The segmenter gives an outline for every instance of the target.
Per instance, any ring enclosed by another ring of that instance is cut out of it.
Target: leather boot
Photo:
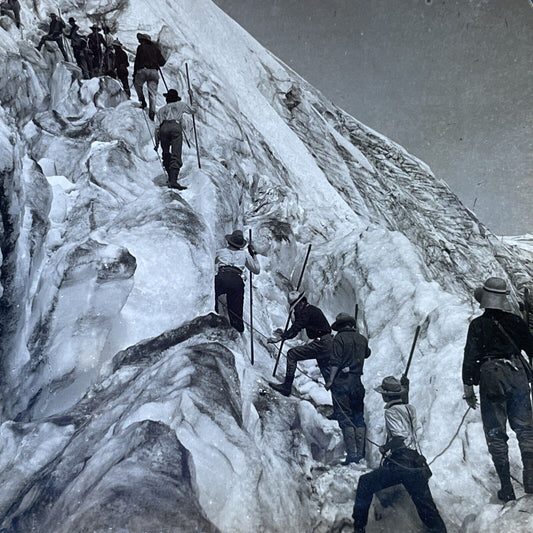
[[[341,464],[346,465],[358,462],[359,459],[356,453],[356,434],[354,426],[348,425],[347,427],[343,427],[342,429],[345,447],[347,455],[345,461]]]
[[[288,378],[286,377],[284,382],[280,384],[279,383],[269,382],[269,386],[273,389],[279,392],[283,395],[288,397],[291,393],[292,385],[294,378]]]
[[[523,470],[523,479],[524,491],[529,494],[533,494],[533,453],[526,452],[522,454]]]
[[[355,432],[355,436],[357,452],[359,459],[357,462],[365,458],[366,442],[366,426],[356,427]]]
[[[509,462],[495,464],[496,471],[500,480],[501,486],[500,490],[497,493],[498,498],[502,501],[506,502],[517,499],[516,498],[513,487],[511,483]]]

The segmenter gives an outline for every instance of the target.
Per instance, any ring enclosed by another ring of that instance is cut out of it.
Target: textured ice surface
[[[189,189],[180,194],[165,188],[161,165],[152,147],[152,125],[135,101],[129,101],[111,77],[82,81],[77,68],[63,62],[54,44],[40,56],[32,46],[40,35],[33,3],[23,1],[24,42],[10,21],[0,28],[0,142],[1,200],[2,422],[0,436],[1,527],[13,532],[129,531],[314,532],[348,529],[358,475],[380,462],[377,450],[369,444],[366,464],[348,467],[331,466],[342,458],[341,434],[335,422],[326,419],[331,403],[313,363],[303,364],[295,383],[296,397],[284,398],[267,389],[275,353],[264,337],[287,320],[286,291],[296,284],[308,243],[313,247],[302,285],[310,301],[321,306],[329,319],[359,304],[359,328],[369,337],[373,355],[365,364],[366,406],[370,440],[383,442],[383,401],[373,389],[385,375],[402,373],[417,324],[423,326],[411,369],[411,396],[421,423],[420,444],[430,460],[450,442],[465,411],[459,372],[468,322],[478,311],[470,291],[488,275],[505,276],[518,292],[531,277],[533,265],[527,239],[501,240],[490,234],[426,166],[397,145],[342,112],[260,46],[208,0],[151,1],[116,2],[65,2],[61,10],[88,27],[86,16],[105,10],[106,20],[131,54],[135,49],[137,30],[153,35],[168,58],[164,78],[186,95],[185,62],[190,66],[192,87],[199,104],[197,120],[202,168],[197,169],[195,148],[184,146],[183,180]],[[470,413],[451,448],[433,463],[432,491],[450,531],[458,531],[466,516],[472,533],[491,520],[497,483],[486,449],[478,412]],[[263,272],[254,278],[255,367],[250,367],[249,329],[242,338],[209,313],[213,306],[214,253],[234,227],[253,228]],[[379,505],[377,529],[415,531],[420,524],[404,493],[396,489]],[[521,531],[519,508],[502,518],[509,531]],[[45,0],[37,5],[40,19],[58,6]],[[512,473],[519,478],[521,467],[512,438]],[[161,83],[157,104],[163,104]]]

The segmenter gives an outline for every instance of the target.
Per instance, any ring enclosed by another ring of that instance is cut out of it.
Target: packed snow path
[[[194,93],[199,105],[197,119],[202,169],[197,168],[194,147],[184,147],[183,181],[189,186],[181,195],[167,189],[144,113],[110,77],[81,81],[78,70],[51,49],[40,56],[33,47],[41,33],[37,26],[57,6],[52,2],[21,2],[25,42],[11,22],[1,19],[0,150],[2,229],[2,413],[0,465],[2,524],[6,531],[49,531],[121,530],[256,532],[323,532],[342,527],[351,514],[354,485],[366,466],[328,467],[342,456],[339,428],[323,416],[331,400],[325,390],[303,375],[296,380],[297,398],[284,399],[264,390],[274,362],[262,336],[256,333],[256,367],[249,366],[248,335],[241,339],[207,314],[213,307],[214,253],[234,227],[253,228],[263,271],[254,277],[255,325],[264,335],[286,322],[286,293],[296,278],[308,243],[313,247],[303,284],[309,300],[322,308],[330,319],[360,303],[360,328],[368,335],[373,352],[365,367],[369,437],[376,442],[384,440],[382,401],[371,389],[387,374],[401,374],[416,325],[424,326],[411,371],[412,397],[422,423],[421,445],[429,460],[448,444],[465,411],[460,382],[461,355],[468,321],[477,310],[470,291],[488,275],[508,276],[518,291],[532,277],[532,256],[516,254],[514,243],[493,237],[425,165],[404,150],[342,112],[260,46],[208,0],[155,1],[150,2],[96,1],[61,3],[64,17],[73,15],[85,30],[101,11],[130,54],[136,49],[136,32],[143,31],[159,41],[168,60],[164,70],[166,81],[185,94],[185,62],[189,65]],[[432,492],[451,532],[467,520],[469,531],[521,531],[521,500],[503,510],[495,502],[496,479],[488,458],[478,413],[471,413],[451,449],[433,464]],[[417,521],[401,492],[393,491],[379,526],[387,530],[401,523],[412,529]],[[520,469],[516,448],[511,453],[515,475]],[[314,378],[320,374],[311,363],[302,367]],[[376,464],[379,453],[371,448],[368,463]],[[169,339],[165,347],[143,339]],[[155,486],[162,487],[155,497],[146,496]]]

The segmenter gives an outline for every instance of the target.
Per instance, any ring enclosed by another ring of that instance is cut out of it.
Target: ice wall
[[[422,423],[421,445],[431,459],[448,444],[465,411],[460,382],[461,353],[468,321],[476,311],[470,290],[489,274],[508,277],[518,290],[531,277],[532,263],[518,260],[513,244],[496,240],[421,161],[341,111],[266,51],[208,0],[145,3],[131,2],[63,1],[62,12],[75,17],[85,30],[100,12],[131,54],[135,50],[137,30],[157,38],[167,58],[165,81],[186,95],[185,62],[189,65],[193,90],[199,106],[197,118],[202,169],[197,169],[195,147],[184,147],[183,179],[188,188],[182,195],[166,189],[159,160],[152,148],[152,126],[136,102],[127,100],[117,81],[106,77],[84,81],[75,65],[63,62],[53,45],[40,56],[32,47],[40,35],[38,24],[56,4],[23,2],[24,41],[12,23],[2,20],[0,97],[2,102],[0,152],[2,227],[2,410],[0,478],[7,487],[0,500],[2,526],[8,531],[86,530],[90,526],[143,530],[248,532],[323,531],[347,526],[357,478],[369,465],[346,468],[329,465],[342,455],[340,431],[326,416],[331,401],[322,387],[302,374],[296,379],[297,398],[284,399],[265,389],[274,361],[264,336],[286,320],[285,292],[295,283],[308,243],[313,246],[303,285],[310,301],[319,305],[330,318],[359,304],[359,326],[369,337],[374,356],[366,363],[364,380],[369,391],[386,375],[401,373],[416,325],[423,327],[412,368],[412,398]],[[471,414],[450,450],[433,464],[432,490],[451,531],[457,531],[464,518],[485,506],[496,487],[477,414]],[[249,330],[241,340],[208,313],[213,307],[214,253],[234,227],[253,228],[263,272],[254,278],[256,366],[249,365]],[[416,516],[405,508],[401,493],[395,493],[382,513],[381,527],[416,527]],[[367,396],[367,420],[372,441],[383,439],[382,400],[371,391]],[[182,500],[186,512],[177,515],[170,502]],[[303,367],[314,380],[320,376],[313,364]],[[377,450],[369,449],[368,465],[378,462]],[[155,485],[163,487],[156,497],[143,498]]]

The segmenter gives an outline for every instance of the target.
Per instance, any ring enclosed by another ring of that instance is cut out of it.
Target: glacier
[[[369,443],[366,463],[342,468],[343,440],[337,424],[327,418],[332,403],[314,363],[303,364],[295,382],[296,395],[285,399],[268,388],[276,354],[265,338],[287,320],[286,292],[295,286],[308,245],[313,245],[302,285],[310,302],[319,305],[329,319],[358,305],[360,330],[368,336],[373,355],[365,363],[366,415],[370,441],[384,441],[382,398],[372,390],[384,376],[403,372],[416,325],[423,326],[411,369],[411,397],[422,426],[420,444],[433,469],[430,488],[450,532],[526,532],[533,528],[527,497],[516,482],[518,500],[502,506],[496,499],[497,479],[489,458],[478,412],[465,413],[460,374],[468,321],[479,312],[471,290],[492,274],[511,282],[515,310],[533,271],[532,236],[504,238],[493,235],[423,162],[342,111],[259,44],[209,0],[107,0],[67,0],[59,3],[64,17],[74,16],[85,31],[102,14],[129,54],[135,53],[137,31],[150,34],[168,59],[163,71],[167,83],[186,94],[185,64],[189,65],[198,111],[196,118],[202,167],[197,167],[195,147],[184,146],[183,194],[169,190],[152,143],[152,127],[135,99],[129,101],[116,80],[106,77],[83,80],[78,67],[64,61],[54,44],[35,51],[46,15],[58,8],[55,2],[22,0],[22,35],[9,18],[0,17],[0,138],[2,422],[0,428],[0,532],[194,532],[253,533],[349,531],[357,477],[379,463],[379,451]],[[214,313],[214,252],[234,228],[252,229],[263,272],[254,279],[255,365],[250,364],[250,329],[241,337]],[[377,500],[368,531],[422,531],[415,512],[404,492],[395,487]],[[514,478],[521,478],[516,441],[512,436],[510,456]],[[157,105],[164,104],[161,81]]]

